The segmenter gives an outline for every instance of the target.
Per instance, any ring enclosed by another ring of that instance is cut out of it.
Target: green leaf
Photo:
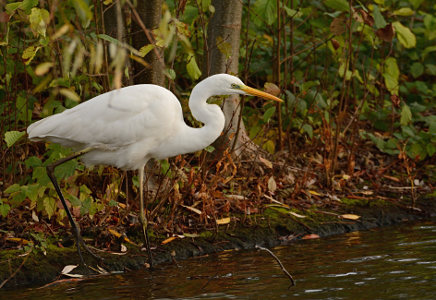
[[[81,21],[83,27],[86,28],[88,27],[93,17],[93,14],[90,8],[87,3],[83,0],[71,0],[71,1]]]
[[[20,9],[24,10],[28,15],[29,13],[31,8],[32,8],[38,5],[39,0],[24,0],[20,6]]]
[[[66,197],[73,207],[80,207],[82,203],[80,199],[73,195],[69,194],[67,194]]]
[[[5,190],[4,191],[5,194],[10,194],[15,193],[21,190],[21,186],[18,184],[14,184],[10,186]]]
[[[410,109],[408,105],[406,104],[405,103],[402,107],[401,113],[401,117],[400,124],[403,125],[407,125],[411,122],[412,118],[412,114]]]
[[[312,126],[308,124],[304,124],[302,127],[302,130],[308,134],[311,139],[313,138],[313,128]]]
[[[400,72],[397,63],[396,59],[392,57],[389,57],[385,60],[383,76],[385,80],[385,84],[387,89],[391,92],[392,95],[398,95],[399,85],[398,81],[399,79]]]
[[[55,214],[56,210],[56,200],[53,198],[49,197],[45,197],[43,200],[43,203],[45,211],[47,214],[49,218],[49,219]]]
[[[5,6],[5,8],[9,15],[10,14],[11,14],[22,5],[22,2],[12,2],[14,3],[10,3]]]
[[[189,55],[188,58],[188,63],[186,66],[186,67],[188,74],[192,80],[196,80],[201,76],[201,72],[196,62],[194,55]]]
[[[395,29],[399,42],[406,48],[412,48],[416,46],[416,38],[415,36],[409,28],[401,24],[401,23],[397,21],[392,23],[392,24]]]
[[[78,165],[78,164],[77,160],[73,159],[74,160],[70,160],[56,167],[55,171],[54,171],[56,178],[61,179],[63,179],[71,176],[75,174],[74,173]]]
[[[414,12],[411,8],[407,7],[405,7],[398,9],[393,12],[393,15],[402,16],[411,16],[415,13]]]
[[[254,7],[256,14],[260,17],[255,19],[255,21],[257,25],[261,25],[262,24],[261,20],[265,20],[268,25],[272,25],[275,22],[277,14],[277,1],[275,0],[257,0],[255,3]]]
[[[155,48],[155,45],[153,44],[148,44],[144,46],[139,49],[140,56],[142,57],[146,56],[149,52]],[[118,40],[115,41],[118,42]]]
[[[45,37],[46,33],[46,29],[48,24],[50,20],[50,15],[48,11],[44,9],[36,8],[35,7],[31,9],[31,13],[29,17],[30,25],[31,30],[36,33]]]
[[[270,120],[273,115],[274,115],[276,108],[277,107],[273,106],[269,108],[265,111],[265,112],[263,116],[263,121],[266,123]]]
[[[33,59],[36,54],[40,48],[39,46],[30,46],[24,50],[22,54],[22,57],[26,65],[28,65]]]
[[[42,166],[42,160],[35,156],[32,156],[25,160],[25,164],[27,168],[32,168],[40,166]]]
[[[8,214],[11,208],[9,204],[3,203],[3,202],[0,198],[0,214],[4,219]]]
[[[377,5],[373,5],[373,11],[374,23],[377,29],[383,28],[386,27],[387,23],[384,18],[380,11],[379,7]]]
[[[324,3],[327,6],[337,11],[342,11],[346,12],[349,11],[349,5],[348,1],[344,0],[325,0]]]
[[[432,157],[436,152],[436,148],[435,144],[431,143],[428,143],[426,147],[426,150],[429,157]]]
[[[9,131],[5,133],[4,138],[8,148],[9,148],[13,145],[26,134],[24,131],[20,132],[21,131]]]
[[[411,67],[410,70],[411,73],[414,78],[416,78],[420,76],[424,73],[424,68],[423,64],[418,62],[414,62]]]

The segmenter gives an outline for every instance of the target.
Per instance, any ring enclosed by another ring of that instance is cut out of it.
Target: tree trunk
[[[208,27],[208,31],[206,53],[203,66],[203,73],[207,76],[220,73],[238,74],[240,41],[242,14],[242,1],[228,0],[213,0],[212,3],[216,11],[210,20]],[[237,157],[244,151],[252,152],[260,150],[250,139],[247,133],[244,125],[240,117],[241,112],[240,99],[236,94],[225,99],[223,106],[223,111],[225,115],[226,121],[224,132],[222,136],[213,144],[218,151],[231,147]],[[224,49],[231,49],[229,53],[225,53]]]
[[[134,62],[134,81],[136,84],[143,83],[151,83],[159,85],[164,85],[164,72],[163,74],[164,67],[158,57],[163,57],[163,53],[156,48],[157,51],[152,50],[146,55],[144,59],[150,66],[150,68],[146,68],[141,64]],[[163,0],[138,0],[137,3],[136,10],[146,29],[150,31],[150,37],[151,35],[151,30],[157,28],[161,19],[162,6]],[[142,47],[151,43],[151,42],[138,22],[135,18],[133,18],[132,29],[132,43],[133,47],[139,50]],[[158,52],[159,56],[155,53]]]

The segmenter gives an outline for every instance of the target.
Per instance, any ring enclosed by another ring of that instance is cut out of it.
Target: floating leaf
[[[8,148],[15,144],[18,140],[26,134],[24,131],[20,132],[21,131],[9,131],[5,133],[4,138]]]
[[[231,220],[231,218],[229,217],[225,217],[227,218],[218,219],[216,220],[216,224],[218,225],[222,225],[229,224]]]
[[[302,237],[303,240],[312,239],[318,239],[321,237],[317,234],[309,234]]]
[[[69,273],[73,270],[79,266],[80,265],[68,265],[66,266],[65,266],[61,272],[61,274],[65,275]]]

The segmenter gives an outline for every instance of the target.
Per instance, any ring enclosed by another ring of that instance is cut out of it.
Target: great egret
[[[30,125],[27,130],[30,140],[54,142],[78,151],[76,154],[62,159],[47,167],[47,172],[63,205],[75,234],[76,244],[81,263],[85,265],[80,248],[80,243],[94,258],[98,258],[86,245],[64,199],[54,174],[55,167],[73,158],[81,156],[81,160],[87,165],[111,165],[126,170],[138,170],[140,189],[140,219],[148,252],[149,264],[153,265],[147,230],[147,221],[144,214],[143,192],[144,176],[144,168],[148,160],[153,158],[158,160],[203,149],[215,141],[221,133],[224,127],[225,117],[219,106],[205,102],[209,97],[217,95],[228,95],[232,94],[253,95],[281,102],[282,100],[272,95],[247,86],[237,77],[226,74],[216,74],[205,79],[195,86],[189,99],[189,106],[193,116],[205,125],[200,128],[194,128],[185,124],[180,103],[173,93],[162,87],[150,84],[134,85],[105,93],[58,114],[47,117]]]

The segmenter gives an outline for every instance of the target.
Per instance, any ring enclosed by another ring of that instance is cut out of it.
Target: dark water
[[[296,286],[288,289],[289,281],[269,254],[263,251],[233,251],[179,262],[179,266],[174,265],[160,266],[155,271],[140,271],[127,274],[105,276],[72,283],[66,283],[40,289],[33,289],[0,292],[0,299],[186,299],[436,299],[436,221],[416,224],[408,224],[371,231],[354,233],[317,240],[307,240],[287,246],[272,249],[296,280]]]

